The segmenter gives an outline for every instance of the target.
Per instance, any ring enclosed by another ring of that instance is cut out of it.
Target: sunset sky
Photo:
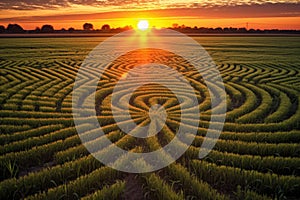
[[[26,29],[33,29],[40,27],[44,24],[51,24],[57,29],[73,27],[81,30],[83,23],[88,22],[92,23],[96,29],[100,29],[103,24],[110,24],[111,27],[118,27],[128,25],[135,26],[139,19],[149,19],[150,26],[163,27],[168,27],[175,23],[189,26],[208,27],[245,27],[247,22],[249,23],[249,28],[272,29],[272,28],[287,29],[300,29],[300,0],[290,0],[286,1],[280,0],[232,0],[228,1],[218,0],[0,0],[0,25],[6,25],[9,23],[17,23]]]

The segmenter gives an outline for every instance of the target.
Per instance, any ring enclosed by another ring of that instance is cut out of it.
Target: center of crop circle
[[[159,104],[155,104],[154,106],[153,104],[149,110],[149,116],[151,121],[150,124],[148,132],[148,137],[150,137],[156,135],[163,127],[166,121],[167,115],[167,114],[164,107],[163,106]]]

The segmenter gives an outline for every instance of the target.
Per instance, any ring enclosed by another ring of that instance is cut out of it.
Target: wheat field
[[[209,38],[203,42],[215,61],[222,76],[226,92],[227,105],[226,120],[222,133],[213,150],[203,159],[198,158],[199,149],[205,137],[211,116],[211,97],[201,76],[183,59],[173,54],[152,49],[146,49],[132,52],[119,58],[107,68],[101,80],[99,80],[95,107],[98,119],[107,137],[115,144],[121,148],[131,152],[148,152],[156,150],[168,144],[175,135],[180,123],[179,103],[172,91],[157,84],[147,84],[135,91],[130,100],[130,113],[133,120],[140,125],[149,123],[148,110],[155,104],[163,105],[167,114],[166,123],[157,135],[144,139],[136,138],[121,131],[113,118],[110,104],[114,87],[123,74],[132,68],[137,75],[141,69],[134,67],[144,63],[158,62],[171,67],[182,74],[195,90],[201,114],[195,140],[185,153],[173,164],[153,173],[135,174],[120,172],[105,166],[91,155],[82,144],[74,125],[72,111],[72,91],[75,78],[82,61],[94,44],[103,39],[81,39],[79,43],[74,44],[70,38],[65,44],[62,39],[53,39],[53,46],[46,46],[44,41],[37,39],[22,39],[2,43],[0,65],[0,114],[1,118],[0,129],[0,178],[0,199],[181,199],[298,199],[300,195],[300,84],[299,46],[293,45],[283,53],[285,43],[284,39],[272,48],[273,42],[269,42],[266,48],[252,47],[255,51],[239,49],[234,46],[238,38],[229,38],[224,40]],[[177,85],[173,85],[176,91],[188,99],[188,94]],[[253,44],[253,39],[262,46],[265,38],[249,38],[249,43]],[[108,147],[97,153],[107,157]],[[126,155],[118,161],[126,163]],[[96,129],[86,134],[98,134]],[[94,141],[95,145],[101,144],[101,139]],[[80,128],[84,131],[88,128],[83,124]],[[164,163],[164,157],[156,159]],[[147,162],[139,164],[147,166]]]

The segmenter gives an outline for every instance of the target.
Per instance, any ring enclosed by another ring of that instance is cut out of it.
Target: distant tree
[[[0,33],[4,33],[5,31],[5,27],[2,25],[0,25]]]
[[[179,25],[177,23],[173,23],[175,24],[172,24],[172,28],[177,29]]]
[[[247,33],[247,29],[245,28],[239,28],[238,31],[240,33]]]
[[[224,33],[229,33],[230,31],[231,30],[227,27],[226,27],[223,29]]]
[[[110,26],[108,24],[104,24],[101,29],[104,30],[110,30]]]
[[[24,30],[20,25],[16,24],[10,24],[6,27],[8,28],[6,29],[8,33],[23,33],[24,31]]]
[[[73,32],[76,30],[72,27],[71,26],[68,30],[68,32],[72,33]]]
[[[54,31],[54,29],[52,25],[43,25],[41,29],[41,32],[44,33],[53,33]]]
[[[40,33],[41,31],[42,30],[38,27],[37,26],[34,32],[36,33]]]
[[[224,30],[220,27],[216,27],[218,28],[215,28],[216,33],[222,33],[223,31]]]
[[[229,29],[231,33],[233,33],[237,32],[238,29],[236,28],[230,27]]]
[[[187,27],[183,24],[178,28],[185,29]]]
[[[83,25],[83,29],[86,30],[93,30],[93,25],[90,23],[86,23]]]
[[[197,30],[201,33],[203,33],[207,31],[207,28],[203,27],[201,27]]]
[[[256,32],[254,28],[253,30],[252,28],[247,32],[251,33],[255,33]]]
[[[130,25],[127,25],[123,28],[121,29],[126,30],[130,30],[134,28]]]

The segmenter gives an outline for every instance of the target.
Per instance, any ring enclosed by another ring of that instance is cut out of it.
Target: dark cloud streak
[[[225,7],[229,6],[250,5],[256,5],[267,4],[271,2],[274,4],[294,4],[300,2],[297,0],[287,0],[283,2],[282,0],[253,0],[255,1],[247,0],[233,0],[229,1],[215,0],[202,0],[197,3],[197,0],[193,1],[181,1],[177,0],[173,1],[167,1],[167,2],[159,0],[1,0],[0,5],[0,10],[26,10],[45,9],[49,9],[66,8],[71,7],[74,5],[90,6],[102,8],[105,7],[115,7],[126,10],[127,8],[142,9],[147,9],[155,7],[160,8],[204,8],[219,6]]]
[[[130,16],[132,18],[143,16],[168,17],[173,17],[175,16],[179,18],[181,17],[202,18],[248,18],[271,17],[300,17],[300,4],[263,4],[261,5],[251,5],[229,6],[219,6],[207,8],[177,8],[160,10],[138,11],[125,11],[111,12],[83,14],[82,13],[78,14],[53,15],[49,16],[36,16],[24,17],[2,18],[0,22],[9,22],[13,21],[24,22],[34,22],[57,21],[62,20],[66,21],[68,20],[73,21],[85,19],[86,20],[104,19],[121,18],[126,18]]]
[[[61,7],[70,7],[73,5],[96,6],[94,7],[116,6],[125,6],[129,5],[136,6],[143,6],[150,5],[159,1],[155,0],[146,0],[148,1],[142,0],[95,0],[1,0],[0,6],[0,10],[8,9],[15,10],[24,10],[45,9],[53,9]]]

